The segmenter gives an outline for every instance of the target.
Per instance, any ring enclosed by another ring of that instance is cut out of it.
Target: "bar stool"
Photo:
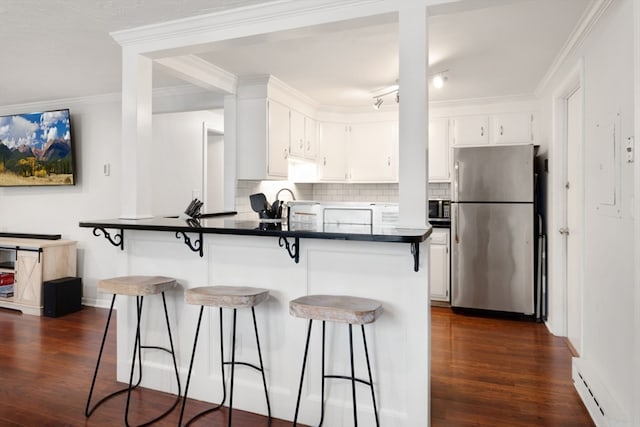
[[[228,426],[232,426],[232,411],[235,365],[242,365],[250,367],[261,373],[268,413],[267,425],[271,425],[271,413],[266,381],[259,340],[255,311],[254,307],[267,299],[269,294],[268,290],[259,288],[235,286],[206,286],[185,290],[185,303],[195,305],[200,305],[200,308],[185,390],[178,426],[182,425],[188,390],[195,356],[202,317],[205,306],[219,308],[221,370],[223,391],[222,401],[214,407],[198,413],[185,423],[185,427],[198,418],[221,408],[226,400],[226,384],[224,366],[231,365],[230,393],[229,404]],[[236,326],[236,315],[239,308],[251,308],[259,362],[260,366],[235,360]],[[223,328],[223,308],[233,309],[232,346],[231,361],[224,361]]]
[[[365,334],[364,325],[375,321],[382,311],[382,305],[375,300],[349,296],[317,295],[309,295],[290,301],[289,308],[290,314],[296,317],[309,319],[307,335],[293,425],[297,426],[297,421],[308,352],[313,320],[322,320],[322,357],[321,416],[319,426],[322,426],[324,415],[324,397],[325,379],[343,379],[351,381],[353,406],[354,426],[358,426],[357,417],[356,394],[355,382],[370,386],[376,424],[379,427],[378,416],[368,351]],[[349,327],[349,335],[351,376],[325,374],[325,325],[327,321],[339,323],[347,323]],[[368,373],[368,381],[355,377],[352,328],[354,324],[361,325],[362,336]]]
[[[179,402],[181,387],[173,343],[165,296],[165,291],[175,288],[177,284],[174,278],[158,276],[124,276],[99,281],[97,290],[108,293],[113,293],[113,295],[103,336],[85,410],[85,416],[88,417],[102,404],[113,397],[127,391],[127,398],[125,412],[125,425],[130,426],[128,418],[131,395],[131,390],[139,386],[142,379],[142,349],[151,349],[160,350],[171,354],[178,388],[177,399],[170,408],[160,415],[140,425],[145,426],[153,423],[161,419],[171,412]],[[109,327],[115,301],[117,295],[136,296],[136,332],[128,386],[106,396],[100,400],[90,409],[90,405],[93,392]],[[161,293],[162,297],[170,349],[158,346],[142,345],[140,325],[141,321],[144,297]],[[134,386],[133,380],[136,356],[138,357],[138,378]]]

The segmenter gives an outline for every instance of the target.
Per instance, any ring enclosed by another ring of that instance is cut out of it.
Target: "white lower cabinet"
[[[438,229],[434,228],[431,235],[430,256],[430,269],[429,273],[430,287],[430,297],[432,301],[436,301],[449,302],[450,298],[449,292],[450,284],[450,272],[449,241],[450,229]]]

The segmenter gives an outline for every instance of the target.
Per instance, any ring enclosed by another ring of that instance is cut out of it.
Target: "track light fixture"
[[[435,88],[437,89],[441,89],[444,85],[445,83],[448,79],[445,73],[449,71],[448,69],[432,75],[432,83]]]
[[[373,108],[377,110],[379,110],[380,107],[383,103],[384,102],[382,98],[388,95],[394,94],[395,92],[395,99],[396,103],[399,103],[399,90],[396,85],[393,89],[377,95],[373,97],[374,101],[373,102]]]

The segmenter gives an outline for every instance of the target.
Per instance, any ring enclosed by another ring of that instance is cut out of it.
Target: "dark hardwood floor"
[[[571,354],[564,338],[554,337],[543,324],[524,321],[487,318],[453,314],[450,309],[433,307],[432,312],[432,344],[431,397],[432,427],[474,427],[478,426],[541,427],[590,427],[594,425],[572,384],[571,375]]]
[[[453,315],[448,309],[433,308],[432,313],[433,352],[432,357],[432,427],[480,426],[586,426],[593,426],[570,382],[570,354],[563,339],[552,337],[541,324]],[[29,316],[0,308],[0,426],[110,426],[123,425],[123,398],[117,398],[103,405],[87,420],[83,413],[107,310],[85,307],[82,311],[57,318]],[[143,422],[171,403],[173,395],[141,389],[145,399],[132,406],[132,423]],[[110,334],[104,358],[103,385],[99,390],[116,387],[116,383],[106,378],[115,376],[115,334]],[[267,425],[264,417],[234,410],[234,426],[243,427]],[[192,425],[226,426],[226,411],[197,422]],[[176,426],[179,414],[178,408],[156,426]],[[203,403],[194,401],[187,406],[188,415],[203,409]],[[272,427],[290,426],[290,422],[274,420]]]

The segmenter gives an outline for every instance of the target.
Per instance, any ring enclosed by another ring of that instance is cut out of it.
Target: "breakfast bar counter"
[[[302,296],[316,294],[347,295],[375,299],[382,303],[382,315],[367,331],[367,340],[381,425],[406,426],[424,426],[429,424],[429,348],[430,333],[428,263],[430,227],[415,229],[327,224],[320,228],[302,224],[238,220],[230,217],[215,217],[196,220],[175,218],[93,220],[80,222],[80,227],[92,229],[93,235],[106,238],[113,244],[117,262],[104,268],[102,278],[127,275],[161,275],[175,278],[180,286],[166,295],[176,341],[178,365],[184,385],[198,316],[198,309],[184,303],[184,290],[207,285],[227,285],[250,286],[269,289],[269,298],[256,309],[272,413],[277,418],[293,420],[307,323],[289,314],[289,302]],[[205,311],[199,342],[199,353],[189,391],[189,398],[208,401],[221,395],[217,311]],[[308,373],[303,389],[299,422],[313,426],[319,422],[320,377],[314,373],[321,371],[320,328],[315,328],[309,351]],[[118,302],[117,343],[118,360],[117,373],[119,381],[127,382],[136,322],[136,304],[123,299]],[[350,382],[328,381],[324,424],[339,427],[353,424]],[[251,370],[237,369],[233,407],[266,415],[262,386]],[[143,355],[144,371],[142,386],[173,393],[177,392],[170,358],[147,350]],[[327,352],[327,371],[339,375],[350,372],[349,345],[345,337],[345,325],[326,325]],[[256,353],[251,319],[239,313],[236,357],[251,359]],[[155,341],[165,339],[161,303],[150,300],[145,305],[144,332]],[[358,386],[357,400],[360,424],[374,425],[373,406],[368,388]],[[366,376],[367,368],[356,344],[356,376]],[[229,338],[230,317],[225,317],[225,343]]]

